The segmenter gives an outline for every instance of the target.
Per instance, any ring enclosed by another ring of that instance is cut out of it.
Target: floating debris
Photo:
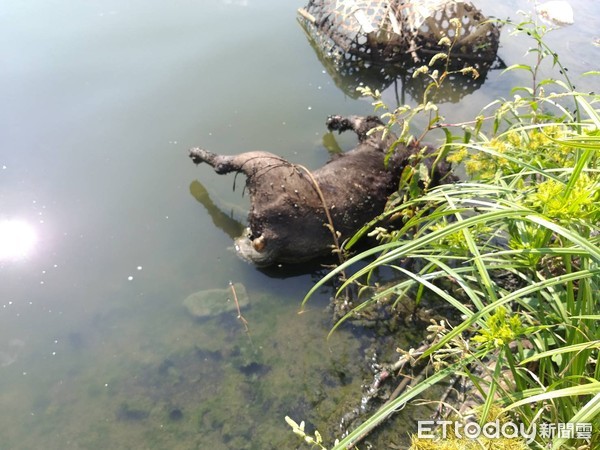
[[[479,88],[485,80],[487,70],[507,67],[497,55],[500,37],[500,25],[490,20],[470,2],[454,0],[328,0],[309,0],[307,5],[298,11],[298,21],[317,56],[336,85],[351,98],[361,97],[357,87],[367,85],[373,89],[384,90],[393,84],[401,86],[402,96],[406,93],[415,98],[422,98],[430,82],[428,77],[410,78],[416,68],[428,62],[435,55],[449,51],[448,42],[453,42],[449,62],[451,70],[460,70],[466,67],[474,67],[481,75],[478,79],[468,76],[456,75],[449,84],[452,88],[436,92],[437,102],[457,102],[467,94]]]
[[[549,25],[560,27],[570,25],[574,23],[574,13],[570,4],[566,1],[560,1],[550,1],[537,6],[536,10],[541,20]]]
[[[491,22],[476,8],[470,2],[454,0],[414,0],[409,2],[402,0],[309,0],[308,5],[298,11],[302,21],[307,26],[307,32],[328,54],[335,55],[341,64],[360,60],[380,63],[399,62],[409,60],[414,63],[448,49],[439,43],[442,38],[454,39],[454,33],[459,33],[454,49],[458,57],[472,61],[495,61],[500,32],[498,26]],[[452,19],[457,19],[460,24],[460,29],[452,24]]]

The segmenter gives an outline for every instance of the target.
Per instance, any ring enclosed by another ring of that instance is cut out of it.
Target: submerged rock
[[[224,289],[211,289],[199,291],[188,296],[183,303],[190,315],[197,319],[212,317],[228,312],[237,311],[236,303],[234,299],[233,291],[234,289],[240,309],[249,306],[249,298],[245,286],[240,283],[236,283]]]

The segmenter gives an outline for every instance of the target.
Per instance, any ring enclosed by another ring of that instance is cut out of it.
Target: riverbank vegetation
[[[500,418],[538,430],[532,443],[519,438],[504,440],[452,440],[455,448],[521,448],[597,448],[600,444],[600,368],[597,363],[600,341],[598,294],[600,287],[600,101],[598,94],[577,92],[558,57],[543,41],[547,29],[528,19],[520,23],[505,23],[521,39],[532,39],[533,65],[517,64],[505,70],[528,72],[532,85],[514,88],[506,97],[490,104],[472,122],[449,125],[429,98],[452,72],[442,53],[414,73],[431,80],[420,106],[389,109],[378,93],[365,88],[362,93],[374,97],[374,105],[389,129],[400,136],[399,142],[422,141],[434,130],[442,130],[446,140],[439,153],[465,171],[464,181],[428,188],[429,171],[417,161],[404,171],[400,190],[390,200],[386,212],[344,244],[348,259],[323,278],[308,294],[305,302],[322,284],[335,280],[342,273],[349,274],[337,292],[341,295],[348,286],[372,287],[376,272],[394,273],[393,280],[347,313],[333,329],[371,304],[391,298],[398,302],[410,295],[417,301],[431,295],[458,311],[456,316],[432,323],[425,347],[399,350],[412,363],[425,362],[430,369],[425,377],[412,382],[346,436],[341,436],[332,448],[343,449],[353,446],[396,411],[439,385],[450,391],[458,375],[479,399],[474,416],[443,398],[437,411],[445,411],[443,417],[458,421],[476,420],[482,425]],[[378,245],[351,257],[350,252],[358,238],[367,234],[377,237]],[[419,438],[415,432],[411,442],[414,449],[440,448],[442,441]],[[290,420],[291,427],[309,443],[326,449],[319,434],[307,436],[301,426]],[[425,113],[429,126],[419,135],[411,129],[413,117]],[[558,79],[541,79],[541,67],[553,66]],[[475,68],[460,69],[463,75],[478,76]],[[454,42],[447,38],[448,55]]]

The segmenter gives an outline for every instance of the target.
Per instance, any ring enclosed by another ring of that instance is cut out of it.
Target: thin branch
[[[248,325],[248,321],[245,319],[241,313],[241,311],[236,291],[234,285],[232,281],[229,281],[229,286],[231,289],[234,301],[236,306],[237,312],[238,313],[237,317],[242,323],[244,327],[246,333],[251,343],[252,343],[252,340],[250,334]]]

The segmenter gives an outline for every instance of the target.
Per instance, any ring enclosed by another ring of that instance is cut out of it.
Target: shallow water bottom
[[[134,306],[96,316],[93,321],[56,339],[55,352],[36,362],[25,355],[3,370],[13,388],[0,394],[2,404],[20,405],[17,409],[0,411],[0,420],[3,424],[3,448],[24,449],[38,448],[41,442],[46,449],[152,448],[179,449],[266,449],[297,448],[303,444],[284,421],[286,414],[298,422],[306,420],[308,432],[317,427],[330,444],[339,435],[342,416],[359,405],[363,383],[374,375],[369,371],[371,360],[389,361],[398,341],[392,337],[375,345],[377,329],[343,327],[327,339],[331,324],[326,297],[312,299],[305,312],[299,314],[297,304],[287,303],[277,296],[250,289],[250,307],[242,312],[248,326],[248,333],[234,310],[201,321],[192,317],[182,304],[172,306],[179,313],[170,315],[160,309],[144,314],[144,326],[132,327],[131,315],[141,313]],[[407,424],[405,415],[373,441],[406,442]]]

